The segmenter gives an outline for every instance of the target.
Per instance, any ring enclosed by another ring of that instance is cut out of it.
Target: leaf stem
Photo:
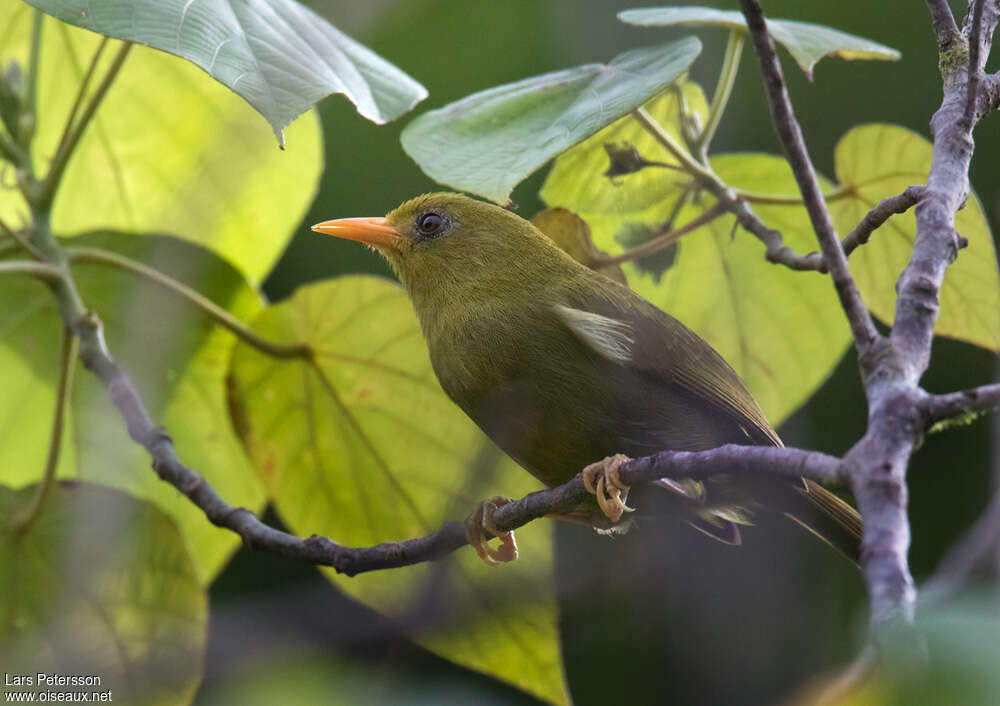
[[[802,205],[806,202],[800,194],[772,194],[734,188],[733,190],[737,196],[749,202],[774,205]],[[824,198],[828,201],[836,201],[854,195],[856,190],[854,185],[839,185],[831,191],[824,193]]]
[[[73,126],[82,104],[91,80],[95,72],[102,54],[108,43],[109,38],[105,36],[101,40],[80,83],[75,99],[67,118],[56,152],[57,157],[67,149],[67,143],[72,133]]]
[[[30,241],[21,231],[12,229],[0,219],[0,232],[14,240],[20,248],[26,251],[36,260],[43,261],[46,259],[42,253]]]
[[[707,156],[708,148],[715,134],[729,100],[738,72],[741,57],[746,35],[742,30],[731,29],[729,33],[723,62],[716,88],[709,109],[708,118],[704,128],[695,145],[695,149],[702,161],[707,163]]]
[[[651,115],[641,106],[632,111],[633,115],[648,132],[669,152],[673,155],[688,172],[706,182],[719,182],[718,178],[695,159],[685,147],[679,142]]]
[[[55,479],[62,442],[65,414],[70,397],[79,349],[79,340],[69,327],[64,326],[59,378],[49,446],[42,479],[37,488],[31,503],[20,519],[15,522],[15,530],[19,535],[27,532],[40,514]]]
[[[311,358],[312,351],[308,344],[301,343],[291,344],[283,344],[270,341],[259,336],[232,314],[192,288],[162,272],[145,264],[114,252],[98,248],[86,247],[66,247],[65,252],[71,262],[89,262],[111,266],[137,275],[153,282],[178,295],[201,310],[241,340],[267,355],[278,358]]]
[[[42,190],[36,205],[40,210],[49,210],[65,169],[76,146],[92,119],[102,101],[121,69],[132,47],[132,41],[125,41],[112,61],[106,73],[84,109],[69,135],[60,140],[60,150],[56,153],[48,174],[43,181]]]
[[[25,274],[49,282],[56,282],[62,279],[62,273],[58,267],[47,263],[21,260],[0,262],[0,274]]]
[[[689,223],[661,234],[642,244],[615,256],[601,256],[593,258],[590,264],[592,268],[614,265],[636,260],[650,255],[668,247],[681,237],[714,220],[725,214],[728,210],[722,203],[718,202]]]
[[[33,18],[30,43],[29,65],[26,80],[26,110],[24,114],[29,117],[29,123],[26,127],[23,123],[18,128],[18,135],[20,144],[27,154],[30,161],[30,151],[29,146],[37,124],[37,93],[38,77],[40,66],[40,54],[42,38],[43,14],[37,7],[33,13]]]

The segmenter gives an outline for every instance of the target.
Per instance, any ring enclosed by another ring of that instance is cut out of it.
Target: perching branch
[[[467,544],[463,523],[449,521],[432,534],[419,538],[379,544],[371,547],[347,547],[328,538],[314,535],[305,540],[263,524],[250,510],[229,505],[198,473],[184,465],[177,457],[172,441],[163,429],[155,425],[127,373],[113,359],[105,346],[99,318],[87,314],[74,326],[81,339],[81,361],[101,379],[124,420],[130,437],[149,451],[155,472],[191,500],[214,525],[234,531],[250,548],[266,550],[314,564],[334,567],[336,571],[349,575],[437,560]],[[703,452],[663,452],[625,464],[619,473],[626,483],[635,484],[665,477],[690,477],[700,480],[717,474],[768,473],[793,478],[805,476],[820,482],[842,479],[841,460],[821,453],[787,448],[729,445]],[[497,510],[492,518],[500,530],[513,530],[545,515],[566,511],[593,500],[579,474],[564,485],[532,493]]]

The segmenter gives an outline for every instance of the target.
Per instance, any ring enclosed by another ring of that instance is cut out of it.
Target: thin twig
[[[73,129],[68,138],[59,141],[63,149],[56,154],[49,171],[43,182],[41,194],[36,204],[37,208],[45,211],[50,207],[64,172],[76,146],[121,69],[132,47],[132,42],[126,41],[122,45]]]
[[[928,396],[924,401],[923,406],[928,425],[945,420],[963,416],[973,413],[997,409],[1000,405],[1000,383],[994,383],[952,393]]]
[[[728,209],[720,203],[716,204],[688,223],[673,230],[663,233],[640,245],[614,256],[600,255],[593,258],[589,264],[593,269],[632,261],[643,258],[667,248],[685,235],[715,220],[726,213]]]
[[[987,0],[973,0],[971,11],[972,16],[969,43],[969,60],[966,103],[962,119],[962,126],[970,131],[974,123],[979,94],[979,88],[982,72],[982,68],[980,60],[981,50],[981,43],[983,12]]]
[[[787,92],[781,68],[760,7],[756,0],[741,0],[741,4],[760,62],[773,122],[789,160],[794,175],[801,191],[826,264],[851,327],[862,364],[865,365],[870,350],[880,338],[849,271],[845,254],[836,235],[832,220],[817,179]]]
[[[856,227],[843,239],[841,243],[845,256],[849,256],[857,247],[868,242],[872,233],[880,227],[893,215],[904,213],[919,202],[925,191],[924,186],[910,186],[902,193],[896,196],[886,198],[881,201],[865,215]]]
[[[31,503],[20,518],[15,523],[15,530],[20,533],[27,532],[40,514],[55,479],[61,449],[65,415],[69,403],[78,353],[78,338],[68,327],[64,327],[60,364],[60,368],[50,440],[42,478],[37,487]]]
[[[187,285],[152,267],[114,252],[92,247],[70,247],[63,248],[70,261],[80,263],[87,262],[111,266],[140,276],[178,295],[208,315],[238,338],[266,355],[278,358],[309,358],[312,353],[310,347],[305,343],[286,344],[270,341],[261,337],[230,313]]]

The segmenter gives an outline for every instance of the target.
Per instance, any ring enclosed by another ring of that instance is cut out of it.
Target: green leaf
[[[678,198],[682,186],[690,183],[691,179],[686,173],[658,166],[650,166],[636,172],[610,178],[604,176],[610,165],[607,146],[630,146],[645,160],[677,165],[677,161],[633,116],[626,116],[560,155],[548,175],[540,193],[542,200],[550,206],[562,206],[579,214],[591,227],[598,243],[607,242],[626,216],[635,219],[638,213],[655,213],[641,220],[650,223],[667,218],[671,207],[668,197]],[[692,82],[683,82],[679,90],[684,102],[679,101],[677,92],[671,91],[645,105],[645,109],[669,132],[680,140],[681,108],[704,123],[708,111],[707,102],[700,86]]]
[[[316,116],[311,112],[289,129],[290,150],[276,150],[268,129],[257,121],[248,121],[244,103],[226,89],[206,79],[197,68],[159,52],[136,46],[70,162],[54,206],[53,227],[61,234],[100,229],[173,233],[210,248],[243,272],[252,285],[258,285],[271,269],[311,203],[322,168],[322,141]],[[41,173],[54,154],[82,74],[101,38],[46,18],[39,95],[40,121],[34,142],[35,163]],[[0,27],[8,28],[0,40],[0,55],[24,61],[27,55],[32,9],[20,2],[0,4]],[[0,189],[0,218],[15,224],[26,210],[16,189]],[[102,65],[115,53],[111,46]]]
[[[201,679],[204,647],[207,636],[207,597],[174,521],[152,505],[115,490],[86,484],[64,483],[54,486],[40,515],[25,534],[14,534],[2,521],[17,516],[33,497],[34,486],[15,491],[0,485],[0,595],[0,658],[9,681],[14,675],[56,674],[100,677],[99,685],[40,685],[5,687],[5,694],[53,692],[87,694],[111,692],[111,702],[164,705],[190,703]]]
[[[277,341],[307,341],[316,351],[314,362],[272,360],[241,344],[234,353],[232,365],[234,409],[238,409],[245,440],[256,467],[286,525],[299,534],[323,533],[344,544],[364,546],[428,534],[445,521],[465,517],[479,500],[499,494],[517,497],[537,488],[537,482],[498,452],[438,387],[419,326],[405,292],[393,283],[368,276],[349,276],[298,289],[293,297],[264,311],[253,324],[257,333]],[[567,703],[556,628],[549,524],[539,521],[517,532],[523,559],[499,571],[484,565],[469,548],[458,551],[440,562],[347,578],[326,572],[343,591],[384,613],[412,623],[430,596],[445,612],[433,620],[417,621],[413,639],[444,657],[512,683],[537,696],[556,703]]]
[[[141,0],[26,0],[29,4],[65,22],[96,33],[141,44],[187,59],[244,99],[268,120],[281,145],[283,129],[312,105],[332,93],[343,93],[357,108],[359,114],[378,124],[388,122],[409,110],[428,95],[424,87],[396,67],[335,28],[311,9],[293,0],[260,0],[253,2],[233,0]],[[171,99],[178,94],[165,92]]]
[[[73,267],[85,303],[102,317],[109,349],[131,376],[156,423],[164,425],[175,442],[180,458],[203,475],[232,504],[258,510],[264,504],[264,493],[239,442],[229,426],[224,380],[234,337],[213,326],[204,314],[156,285],[105,266],[81,263]],[[44,464],[58,370],[60,323],[50,290],[10,277],[0,280],[0,385],[11,392],[0,397],[0,435],[0,482],[19,487],[39,479]],[[175,518],[190,548],[202,580],[209,583],[240,541],[235,534],[212,526],[201,511],[151,470],[149,456],[126,434],[125,425],[95,376],[82,370],[76,376],[58,475],[111,485],[150,500]],[[205,250],[180,240],[163,236],[92,234],[64,241],[64,246],[82,245],[105,248],[154,266],[195,288],[242,319],[252,317],[262,305],[237,272]]]
[[[401,137],[403,148],[432,179],[455,188],[483,196],[501,204],[507,201],[513,187],[556,155],[646,102],[680,76],[701,52],[700,42],[693,37],[662,45],[637,49],[621,54],[606,65],[588,64],[485,90],[418,117],[405,128]]]
[[[803,71],[811,78],[814,65],[825,56],[836,56],[846,60],[898,60],[902,55],[896,50],[873,41],[824,26],[791,20],[767,19],[768,30],[774,40],[786,47]],[[703,7],[663,7],[624,10],[618,14],[618,18],[625,23],[641,26],[724,26],[733,29],[747,31],[744,15],[738,11],[725,11]]]
[[[708,341],[742,377],[774,426],[779,424],[814,392],[830,373],[849,343],[849,330],[831,284],[824,275],[791,271],[765,261],[763,245],[748,233],[734,228],[734,218],[728,215],[682,237],[672,260],[659,253],[622,265],[632,289],[680,320]],[[609,142],[631,142],[647,160],[669,161],[669,155],[634,119],[626,118],[559,157],[540,194],[547,204],[579,210],[592,229],[596,245],[612,254],[622,253],[641,234],[654,235],[670,228],[664,223],[674,213],[674,228],[695,219],[715,203],[704,193],[695,202],[686,191],[690,179],[671,170],[650,168],[615,179],[617,184],[600,175],[608,161],[603,145]],[[712,167],[730,185],[766,194],[796,194],[796,185],[786,161],[767,154],[723,155],[712,160]],[[781,230],[787,244],[803,253],[818,248],[806,213],[802,205],[754,204],[755,210],[767,224]],[[649,106],[650,113],[675,136],[679,132],[676,98],[669,94]],[[690,110],[703,115],[704,98],[696,84],[686,84],[683,89]]]
[[[864,215],[882,199],[900,194],[909,186],[926,183],[932,159],[932,145],[921,136],[902,127],[881,123],[856,127],[843,136],[835,149],[835,169],[842,186],[850,190],[849,197],[830,202],[831,210],[837,230],[844,236],[855,227]],[[980,202],[974,192],[956,218],[956,231],[969,242],[949,268],[940,292],[940,313],[935,330],[936,334],[970,342],[991,350],[1000,350],[1000,279],[993,239]],[[911,253],[916,234],[915,209],[894,216],[850,256],[849,265],[867,305],[876,316],[889,324],[893,319],[896,299],[895,284]]]

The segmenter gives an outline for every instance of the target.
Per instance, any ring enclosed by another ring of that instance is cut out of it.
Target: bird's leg
[[[633,512],[635,508],[630,508],[626,503],[630,487],[621,480],[618,472],[620,467],[632,459],[622,454],[616,454],[600,461],[589,465],[582,472],[583,482],[588,492],[594,494],[601,509],[612,522],[617,522],[625,512]]]
[[[465,522],[465,528],[467,541],[486,564],[492,566],[502,563],[516,560],[518,556],[518,549],[513,531],[504,531],[497,529],[493,521],[493,513],[498,507],[512,502],[512,498],[497,496],[481,502]],[[488,535],[496,536],[501,542],[499,547],[495,549],[488,544]]]

